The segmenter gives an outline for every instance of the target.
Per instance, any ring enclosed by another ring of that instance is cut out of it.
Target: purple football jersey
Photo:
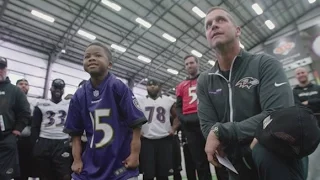
[[[93,88],[90,81],[87,81],[75,94],[71,100],[68,114],[65,126],[65,131],[71,135],[82,135],[84,130],[88,139],[85,151],[82,156],[82,160],[84,165],[83,170],[80,174],[71,174],[75,180],[120,180],[138,176],[139,172],[137,168],[130,170],[125,168],[123,162],[130,154],[132,135],[132,128],[139,126],[147,122],[147,121],[138,103],[131,90],[123,82],[116,78],[113,74],[109,73],[102,83],[97,88]]]

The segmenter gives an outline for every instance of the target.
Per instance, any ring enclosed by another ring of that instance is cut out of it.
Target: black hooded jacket
[[[302,105],[302,102],[307,101],[308,101],[308,103],[307,107],[311,109],[314,113],[320,113],[320,86],[310,83],[306,86],[304,87],[300,87],[298,84],[293,90],[295,104],[300,105]]]
[[[7,77],[5,81],[1,82],[0,83],[0,116],[1,136],[3,137],[9,135],[14,130],[16,130],[20,132],[24,129],[31,117],[30,106],[27,99],[26,95],[17,87],[16,86],[11,84],[9,78]]]

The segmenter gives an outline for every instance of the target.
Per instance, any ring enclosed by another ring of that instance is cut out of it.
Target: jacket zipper
[[[217,75],[221,77],[226,81],[228,85],[229,95],[229,101],[230,117],[230,122],[233,122],[233,108],[232,93],[231,82],[231,78],[233,66],[234,63],[236,58],[238,57],[236,56],[233,60],[231,66],[229,75],[229,79],[227,79],[222,75],[221,74],[216,72],[217,73],[210,73],[208,74],[213,74]]]

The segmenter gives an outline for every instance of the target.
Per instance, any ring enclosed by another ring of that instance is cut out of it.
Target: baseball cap
[[[28,83],[29,84],[27,80],[24,78],[22,79],[20,79],[16,81],[16,85],[21,82],[24,81]]]
[[[7,59],[3,57],[0,57],[0,66],[5,67],[7,67]]]
[[[147,85],[149,86],[153,85],[157,86],[155,85],[159,85],[159,82],[155,80],[151,79],[147,81]]]
[[[255,135],[259,143],[275,153],[285,157],[294,158],[301,158],[309,155],[314,152],[318,145],[320,141],[320,128],[318,127],[317,120],[312,111],[305,107],[299,106],[295,106],[286,108],[273,112],[259,124]]]
[[[63,89],[65,86],[65,82],[61,79],[54,79],[52,82],[52,86],[57,89]]]

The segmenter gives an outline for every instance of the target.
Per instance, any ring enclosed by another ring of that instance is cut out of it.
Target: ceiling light
[[[180,72],[176,71],[178,70],[170,69],[171,68],[167,69],[168,72],[173,74],[176,75]]]
[[[271,30],[275,28],[275,26],[271,20],[266,20],[268,21],[265,21],[266,26]]]
[[[215,65],[215,61],[211,60],[210,60],[207,62],[213,66]]]
[[[196,6],[195,5],[192,9],[192,11],[198,15],[199,17],[204,18],[206,15],[203,11]]]
[[[121,6],[118,5],[114,3],[107,0],[102,0],[101,2],[111,8],[117,11],[120,11],[121,10]]]
[[[240,47],[243,49],[244,49],[244,45],[240,42],[238,43],[240,43]]]
[[[35,10],[33,10],[32,9],[31,14],[45,20],[50,22],[52,23],[56,20],[52,17],[47,15]]]
[[[256,3],[255,2],[252,6],[253,10],[259,15],[261,15],[263,12],[262,8]]]
[[[95,40],[96,38],[97,37],[93,35],[80,29],[81,30],[78,30],[77,34],[78,32],[78,34],[83,36],[91,40]]]
[[[63,49],[62,48],[61,53],[66,53],[66,51],[67,50]]]
[[[148,81],[148,78],[145,78],[144,81]]]
[[[138,17],[136,20],[136,22],[137,22],[147,28],[150,28],[151,26],[152,25],[148,22]]]
[[[177,89],[173,88],[171,89],[174,91]]]
[[[125,52],[126,50],[126,48],[119,46],[115,44],[112,44],[111,47],[112,48],[121,52]]]
[[[307,1],[311,4],[317,1],[315,0],[309,0]]]
[[[147,58],[143,56],[139,55],[138,58],[140,60],[144,62],[149,63],[151,62],[151,59]]]
[[[199,52],[195,50],[192,50],[191,53],[196,56],[200,58],[201,56],[202,58],[202,54]]]
[[[170,35],[166,33],[165,33],[161,36],[168,40],[172,42],[175,42],[176,40],[176,38],[175,38]]]

